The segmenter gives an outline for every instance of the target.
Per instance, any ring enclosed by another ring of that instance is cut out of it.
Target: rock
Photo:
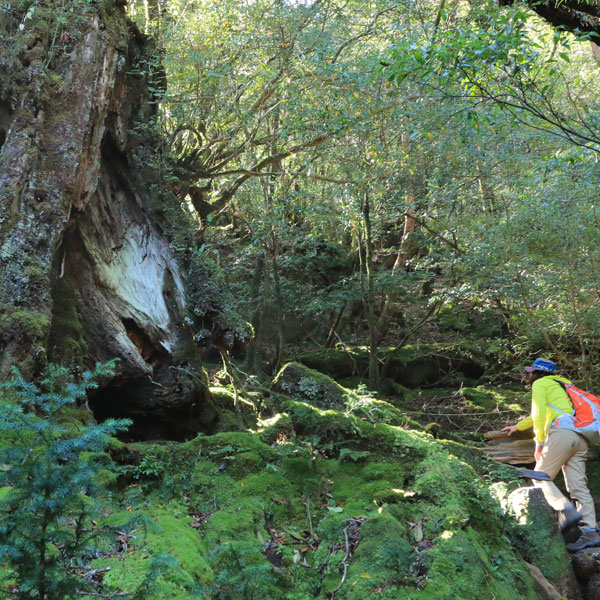
[[[406,345],[398,350],[391,348],[380,348],[380,357],[386,364],[381,375],[410,388],[417,388],[423,385],[443,382],[450,383],[457,379],[450,373],[459,373],[462,381],[466,378],[478,379],[482,375],[484,370],[480,361],[474,357],[473,349],[456,345],[450,347],[438,344]],[[337,379],[362,375],[368,371],[368,351],[358,346],[344,350],[332,349],[323,349],[317,352],[304,354],[298,357],[299,362]]]
[[[597,560],[584,551],[576,553],[572,557],[572,563],[575,574],[579,581],[585,582],[591,579],[591,577],[599,571],[599,564]]]
[[[285,364],[274,380],[274,389],[285,394],[298,397],[303,401],[322,408],[343,407],[348,399],[356,395],[352,392],[343,387],[326,375],[295,362]]]
[[[578,598],[578,585],[571,565],[570,556],[566,549],[564,540],[558,529],[556,517],[553,511],[547,503],[540,488],[532,487],[525,487],[513,491],[504,502],[504,508],[515,516],[516,524],[511,526],[509,534],[513,543],[520,551],[524,559],[540,570],[543,575],[564,597],[572,599]]]
[[[586,600],[600,600],[600,573],[596,573],[591,577],[587,583],[586,590]]]

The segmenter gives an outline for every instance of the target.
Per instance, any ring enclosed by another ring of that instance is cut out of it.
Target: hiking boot
[[[600,546],[600,534],[596,531],[592,531],[590,532],[583,532],[582,534],[576,542],[566,545],[567,551],[572,553],[577,552],[584,549],[592,547]]]
[[[582,520],[582,515],[577,511],[573,505],[569,505],[563,510],[558,513],[558,519],[560,531],[563,532],[576,525]]]

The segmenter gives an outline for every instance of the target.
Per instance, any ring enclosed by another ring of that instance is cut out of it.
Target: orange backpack
[[[573,405],[574,409],[573,413],[569,415],[551,404],[547,405],[563,414],[552,423],[553,426],[572,430],[584,436],[589,442],[596,443],[600,443],[600,398],[590,393],[580,389],[571,384],[564,384],[563,382],[557,381],[566,392]]]

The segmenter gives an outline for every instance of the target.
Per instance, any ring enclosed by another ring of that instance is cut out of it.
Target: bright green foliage
[[[104,454],[110,435],[127,427],[127,421],[110,420],[100,424],[81,424],[74,432],[64,420],[64,410],[85,398],[86,391],[97,387],[97,379],[113,372],[113,363],[108,363],[82,375],[81,382],[73,383],[67,370],[51,365],[39,385],[24,381],[17,369],[13,371],[13,380],[0,385],[10,399],[0,402],[0,430],[3,434],[0,449],[0,486],[5,486],[0,499],[0,554],[14,572],[16,598],[74,598],[85,583],[74,572],[77,561],[88,554],[93,544],[93,535],[90,531],[90,516],[96,510],[96,502],[103,492],[105,483]]]

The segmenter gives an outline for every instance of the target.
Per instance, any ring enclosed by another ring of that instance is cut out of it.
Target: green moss
[[[341,463],[337,461],[327,461],[325,471],[327,478],[331,483],[331,496],[336,505],[343,508],[347,516],[368,516],[369,512],[386,503],[390,496],[396,496],[392,502],[398,501],[403,498],[400,493],[409,476],[405,465],[400,463],[387,463],[371,462],[364,465],[348,463]]]
[[[364,348],[352,348],[347,350],[341,350],[331,348],[318,351],[320,352],[303,354],[297,357],[297,361],[310,368],[329,375],[337,379],[345,377],[355,377],[358,373],[363,372],[368,365],[368,355]]]
[[[364,523],[360,529],[360,542],[357,547],[347,576],[347,587],[342,597],[352,600],[362,600],[370,596],[374,589],[379,588],[383,589],[397,586],[398,582],[404,580],[410,576],[412,548],[408,542],[406,528],[395,518],[384,512]],[[397,597],[396,590],[392,597]]]
[[[37,311],[32,311],[17,309],[9,305],[2,305],[3,313],[0,317],[0,334],[5,333],[9,333],[13,334],[17,332],[21,335],[30,339],[44,339],[48,333],[50,325],[50,320],[47,314]]]
[[[460,394],[464,400],[465,405],[467,409],[476,411],[489,412],[497,410],[513,410],[518,414],[522,414],[528,411],[530,402],[530,393],[523,390],[505,389],[494,387],[479,386],[474,388],[464,387],[460,388]]]
[[[485,352],[476,345],[465,341],[460,343],[447,343],[407,345],[400,348],[379,348],[380,359],[387,363],[385,370],[388,377],[394,381],[410,388],[415,388],[425,384],[435,383],[440,386],[443,382],[452,383],[465,381],[465,376],[478,377],[484,372]],[[368,350],[364,347],[354,347],[346,350],[324,349],[316,353],[303,354],[297,357],[298,362],[338,379],[353,377],[368,370]]]
[[[484,542],[481,535],[468,526],[463,530],[447,531],[439,537],[427,557],[429,568],[427,572],[427,586],[419,593],[418,598],[436,600],[479,600],[483,598],[495,598],[499,600],[511,600],[518,598],[534,600],[538,598],[524,563],[515,556],[507,542],[501,539]]]
[[[348,398],[355,396],[353,392],[344,388],[332,379],[321,373],[298,363],[291,362],[284,365],[277,375],[273,382],[275,390],[298,397],[305,401],[323,408],[332,407],[340,407],[344,405]]]
[[[212,431],[219,432],[234,431],[238,430],[243,431],[256,427],[258,408],[253,399],[249,399],[243,396],[238,392],[237,399],[235,393],[227,388],[219,386],[214,386],[209,388],[213,404],[217,407],[218,413],[217,422]]]
[[[230,390],[226,388],[222,387],[210,387],[210,391],[213,397],[214,401],[217,406],[229,408],[230,409],[234,407],[235,403],[235,394]]]
[[[506,511],[515,517],[507,521],[508,535],[525,560],[538,567],[547,578],[555,584],[568,581],[572,574],[570,559],[565,547],[563,537],[559,532],[553,512],[545,500],[542,491],[538,488],[521,488],[502,495],[498,494],[500,489],[496,488],[496,492]],[[539,548],[543,548],[543,553],[539,553]]]
[[[53,292],[53,307],[52,322],[49,347],[52,348],[52,359],[66,365],[80,365],[87,354],[87,347],[84,337],[84,329],[79,317],[78,308],[80,301],[71,288],[63,279],[59,279],[54,283]]]
[[[198,437],[194,441],[202,455],[219,462],[226,464],[227,473],[234,475],[244,475],[263,468],[268,464],[277,461],[277,452],[272,448],[264,443],[254,434],[235,432],[223,432],[215,435]]]
[[[398,426],[403,428],[416,429],[422,429],[421,425],[413,419],[405,412],[397,408],[389,402],[366,396],[367,397],[358,395],[357,399],[349,399],[347,403],[348,411],[360,417],[373,423],[380,423]]]
[[[248,429],[244,425],[240,423],[240,420],[234,411],[222,409],[218,413],[217,421],[211,428],[215,433],[228,432],[239,430],[244,430]]]
[[[285,413],[279,413],[268,419],[263,419],[258,421],[260,439],[265,443],[271,445],[280,442],[284,442],[294,436],[293,423],[289,415]]]
[[[128,547],[126,551],[117,543],[112,550],[119,555],[95,560],[91,564],[93,568],[101,569],[110,568],[102,581],[108,592],[125,591],[131,594],[140,588],[152,575],[152,570],[157,568],[158,564],[153,564],[153,558],[161,556],[173,559],[170,568],[159,571],[156,580],[143,597],[149,600],[158,600],[166,597],[181,600],[189,598],[191,592],[199,587],[211,586],[214,576],[207,562],[205,548],[198,534],[189,524],[194,519],[177,517],[163,508],[154,507],[142,510],[134,514],[128,512],[114,513],[103,520],[103,525],[131,535],[127,540]]]
[[[129,460],[134,470],[149,469],[147,479],[140,478],[141,485],[127,488],[124,502],[165,502],[171,493],[187,499],[176,515],[170,506],[168,514],[203,543],[199,554],[216,576],[214,581],[195,574],[201,567],[186,566],[171,580],[168,570],[157,579],[163,597],[190,597],[198,585],[209,598],[279,598],[289,600],[328,599],[341,582],[343,560],[348,568],[345,581],[334,597],[360,600],[372,594],[384,600],[428,598],[535,598],[530,576],[511,548],[506,532],[518,547],[540,547],[541,541],[518,538],[520,524],[490,493],[489,479],[506,476],[478,450],[464,444],[436,439],[418,429],[397,406],[358,390],[325,404],[314,386],[340,391],[327,376],[316,377],[308,368],[299,365],[285,381],[295,384],[309,377],[302,389],[275,392],[269,400],[273,416],[259,421],[257,432],[223,432],[209,436],[201,435],[186,443],[117,445],[111,450]],[[151,557],[128,564],[129,557],[110,557],[113,568],[110,591],[135,589],[151,571],[144,566]],[[151,541],[135,547],[133,556],[143,556],[144,548],[154,549],[152,556],[174,552]],[[497,397],[477,387],[468,402],[483,403]],[[167,524],[160,509],[145,509],[141,514]],[[220,402],[231,403],[232,393],[222,388],[215,391]],[[168,490],[159,483],[170,477],[178,484]],[[187,523],[187,512],[197,517],[195,531]],[[175,525],[162,528],[166,544]],[[346,554],[346,533],[352,552]],[[170,544],[177,550],[180,541]]]
[[[322,446],[328,444],[339,444],[347,440],[353,440],[356,449],[366,449],[386,455],[405,456],[411,456],[415,457],[426,448],[427,435],[422,433],[396,426],[368,422],[351,414],[329,409],[323,410],[303,402],[289,400],[281,405],[292,419],[297,434],[306,437],[312,437]]]
[[[268,598],[274,600],[282,600],[287,597],[279,582],[279,579],[272,565],[261,552],[263,546],[260,542],[238,541],[231,541],[223,544],[217,548],[210,561],[213,569],[217,574],[214,587],[218,590],[218,598],[227,599],[250,598],[248,599]]]

